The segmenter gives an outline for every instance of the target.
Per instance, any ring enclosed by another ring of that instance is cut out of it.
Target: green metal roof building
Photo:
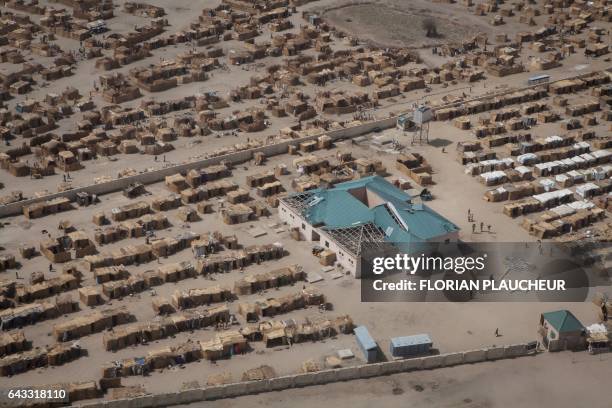
[[[562,333],[580,331],[584,329],[584,327],[580,321],[568,310],[559,310],[557,311],[549,312],[541,314],[543,317],[557,332]]]
[[[549,351],[572,350],[582,349],[586,346],[585,329],[584,325],[568,310],[557,310],[557,311],[542,313],[540,320],[540,333],[544,345]]]
[[[413,203],[410,195],[397,188],[380,176],[372,176],[339,184],[329,189],[316,189],[290,195],[281,199],[278,215],[292,226],[300,226],[307,239],[315,241],[322,235],[326,236],[340,247],[340,252],[345,251],[355,259],[361,254],[361,243],[366,242],[390,242],[405,252],[410,252],[418,243],[452,241],[457,240],[459,228],[454,224],[422,203]],[[305,224],[316,230],[314,234],[308,232]],[[329,241],[320,240],[329,248]]]

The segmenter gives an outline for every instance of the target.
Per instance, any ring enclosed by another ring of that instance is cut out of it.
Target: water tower
[[[429,143],[429,123],[433,118],[433,111],[431,108],[424,105],[418,105],[413,112],[413,121],[418,129],[413,133],[412,144],[418,143],[421,144],[424,142]]]

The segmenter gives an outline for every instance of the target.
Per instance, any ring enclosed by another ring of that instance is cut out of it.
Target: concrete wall
[[[357,273],[358,257],[353,256],[340,246],[321,228],[313,228],[312,225],[297,212],[292,209],[281,200],[279,204],[278,212],[280,220],[287,223],[290,228],[298,228],[306,241],[312,242],[316,242],[323,247],[332,251],[336,254],[336,262],[340,264],[345,270],[350,272],[353,277],[360,277]],[[312,240],[313,232],[319,235],[319,241]]]
[[[283,390],[293,388],[326,384],[336,382],[367,378],[398,373],[455,366],[460,364],[475,363],[524,356],[531,354],[525,344],[510,345],[429,356],[417,358],[361,365],[336,369],[331,369],[313,373],[303,373],[273,378],[266,380],[236,383],[224,385],[207,387],[173,393],[156,394],[128,399],[86,403],[78,406],[90,408],[136,408],[163,407],[200,401],[232,398],[244,395]]]
[[[396,118],[388,118],[370,122],[347,128],[340,129],[302,138],[285,141],[278,143],[201,160],[135,175],[98,184],[86,186],[63,192],[55,193],[18,202],[0,206],[0,218],[15,215],[21,214],[23,206],[60,197],[66,197],[74,200],[78,192],[86,192],[99,195],[120,191],[133,182],[140,182],[146,185],[162,181],[168,176],[181,172],[185,173],[191,170],[218,164],[223,161],[233,164],[243,163],[252,159],[255,152],[263,152],[267,157],[287,153],[289,145],[296,145],[305,141],[315,140],[323,134],[329,135],[333,141],[356,137],[370,132],[377,128],[384,129],[395,126]]]

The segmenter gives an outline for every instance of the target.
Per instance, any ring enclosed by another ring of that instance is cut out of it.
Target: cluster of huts
[[[54,345],[13,354],[0,358],[0,376],[11,376],[28,371],[49,366],[58,366],[76,359],[84,355],[85,351],[77,344],[56,344]]]
[[[309,287],[301,291],[276,298],[271,298],[259,299],[252,302],[238,303],[238,314],[242,315],[248,322],[256,321],[263,317],[271,317],[280,314],[288,313],[294,310],[304,308],[311,305],[322,305],[325,301],[325,296],[314,287]]]
[[[8,330],[34,324],[42,320],[57,318],[59,316],[75,312],[79,310],[79,304],[68,294],[63,294],[56,297],[55,302],[47,301],[36,302],[20,305],[16,305],[16,301],[7,295],[2,295],[2,304],[3,308],[0,312],[0,328],[3,330]]]
[[[165,229],[171,226],[168,219],[164,214],[158,213],[153,214],[147,214],[135,220],[127,220],[120,222],[116,225],[105,226],[99,229],[94,232],[94,239],[97,244],[102,245],[128,238],[136,238],[145,236],[147,232],[152,231]]]
[[[114,351],[128,347],[169,337],[181,332],[202,329],[217,324],[229,322],[230,318],[230,314],[226,305],[220,305],[183,311],[168,316],[160,317],[145,323],[135,323],[113,328],[112,330],[104,333],[103,340],[104,348],[109,351]]]
[[[270,288],[276,288],[282,286],[290,285],[296,282],[304,280],[306,276],[302,268],[298,265],[291,265],[291,266],[274,270],[273,271],[249,275],[236,281],[234,285],[234,293],[237,295],[246,295],[258,293]]]
[[[228,358],[236,354],[242,354],[248,350],[248,342],[238,331],[227,331],[219,333],[213,340],[205,342],[198,342],[188,341],[178,345],[152,351],[141,357],[117,360],[102,367],[102,378],[117,378],[138,375],[144,375],[152,371],[205,359],[214,361],[219,359]]]
[[[15,293],[13,298],[16,302],[23,303],[29,303],[47,298],[65,292],[77,289],[80,284],[80,279],[68,273],[64,273],[56,277],[45,279],[43,275],[34,284],[16,284]]]
[[[354,327],[352,319],[347,315],[340,316],[335,318],[328,318],[321,315],[307,317],[303,322],[298,322],[293,319],[265,321],[254,325],[249,325],[241,329],[242,335],[250,341],[263,341],[267,347],[272,347],[297,343],[308,341],[314,341],[335,336],[338,334],[351,334]]]
[[[136,319],[125,307],[119,307],[117,308],[109,308],[96,311],[73,319],[65,322],[54,325],[53,330],[53,336],[56,341],[65,342],[96,333],[112,328],[118,325],[130,323]]]
[[[228,272],[235,269],[239,269],[255,263],[259,264],[264,261],[279,259],[285,255],[285,251],[281,243],[273,243],[275,244],[255,245],[248,246],[241,249],[231,250],[217,254],[213,254],[206,257],[199,257],[195,266],[198,274],[223,273]]]
[[[21,352],[30,348],[30,342],[27,341],[24,332],[20,330],[9,333],[0,333],[0,357],[3,357],[7,355]]]

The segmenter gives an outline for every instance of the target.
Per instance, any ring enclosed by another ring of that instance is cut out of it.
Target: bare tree
[[[434,37],[438,36],[437,27],[436,21],[432,18],[427,18],[422,21],[422,27],[426,32],[426,36],[429,37]]]

